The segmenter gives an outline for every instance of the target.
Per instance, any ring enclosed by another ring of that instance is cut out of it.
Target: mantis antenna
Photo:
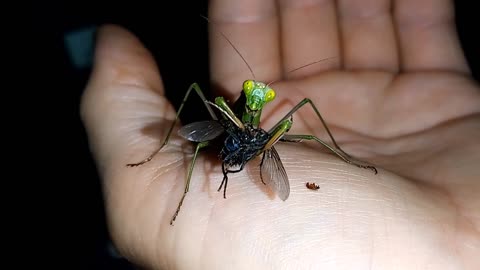
[[[223,36],[236,52],[241,58],[248,68],[250,72],[253,77],[254,80],[255,78],[256,80],[255,75],[252,69],[246,60],[239,51],[234,45],[222,31],[218,29],[217,31]],[[208,18],[202,15],[199,15],[203,18],[208,22],[214,25],[216,24],[212,22],[211,22]]]

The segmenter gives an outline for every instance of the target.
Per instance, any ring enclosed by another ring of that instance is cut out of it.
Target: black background
[[[49,263],[65,260],[65,268],[100,269],[131,269],[127,262],[112,257],[108,250],[109,237],[106,229],[100,184],[93,161],[89,153],[86,135],[79,117],[79,100],[89,75],[90,69],[75,69],[68,59],[63,40],[65,33],[84,27],[110,23],[119,24],[134,32],[150,50],[157,60],[170,100],[177,108],[187,88],[194,81],[208,87],[208,64],[207,23],[198,15],[207,15],[207,1],[159,1],[149,4],[132,2],[101,7],[92,3],[78,1],[61,5],[44,3],[32,6],[31,14],[33,34],[27,37],[27,50],[36,59],[25,71],[39,74],[39,80],[35,82],[36,88],[44,91],[39,93],[41,97],[43,110],[51,109],[45,115],[55,135],[47,139],[59,147],[61,159],[55,162],[57,168],[65,168],[55,173],[55,192],[48,196],[53,203],[55,225],[49,227],[49,231],[61,239],[60,244],[45,249],[49,255],[46,259]],[[475,78],[479,79],[479,43],[475,38],[479,23],[474,12],[473,1],[455,1],[457,6],[457,15],[456,20],[461,42]],[[59,127],[62,135],[58,135]]]

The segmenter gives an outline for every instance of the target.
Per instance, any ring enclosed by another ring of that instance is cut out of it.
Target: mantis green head
[[[262,110],[265,104],[275,99],[275,95],[276,95],[274,90],[264,83],[253,80],[246,80],[243,84],[243,90],[245,94],[246,98],[246,105],[250,111],[255,111]]]

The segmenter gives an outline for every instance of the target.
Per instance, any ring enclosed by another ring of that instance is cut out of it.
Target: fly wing
[[[203,142],[213,140],[224,132],[224,128],[218,121],[212,120],[208,120],[204,121],[200,121],[191,123],[184,126],[177,133],[184,138],[190,141],[197,142]]]
[[[273,188],[279,197],[284,201],[288,198],[290,193],[290,189],[289,182],[287,174],[276,149],[273,147],[264,151],[260,170],[261,179],[268,185]]]

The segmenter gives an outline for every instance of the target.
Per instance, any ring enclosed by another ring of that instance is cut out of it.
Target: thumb
[[[169,111],[174,111],[165,98],[161,79],[153,57],[135,36],[121,27],[112,25],[104,25],[98,31],[94,62],[94,66],[81,101],[81,117],[87,133],[91,150],[101,175],[112,161],[117,168],[120,162],[128,158],[129,145],[133,145],[133,140],[141,134],[139,130],[143,127],[148,116],[162,117]],[[119,161],[118,156],[124,159]]]
[[[80,113],[88,138],[92,154],[96,162],[97,169],[102,182],[106,211],[107,224],[112,239],[118,250],[123,256],[140,261],[146,262],[148,257],[154,256],[146,250],[156,250],[145,246],[141,239],[148,238],[143,234],[150,235],[149,224],[154,224],[149,220],[156,217],[149,208],[141,204],[145,197],[145,191],[152,178],[141,175],[142,170],[136,170],[126,167],[127,163],[142,159],[159,144],[159,134],[145,136],[145,127],[166,123],[165,119],[174,119],[175,111],[164,95],[162,82],[153,57],[135,36],[118,26],[107,25],[99,28],[93,69],[81,101]],[[147,217],[145,222],[136,223],[140,217]],[[132,239],[140,239],[132,244]]]

